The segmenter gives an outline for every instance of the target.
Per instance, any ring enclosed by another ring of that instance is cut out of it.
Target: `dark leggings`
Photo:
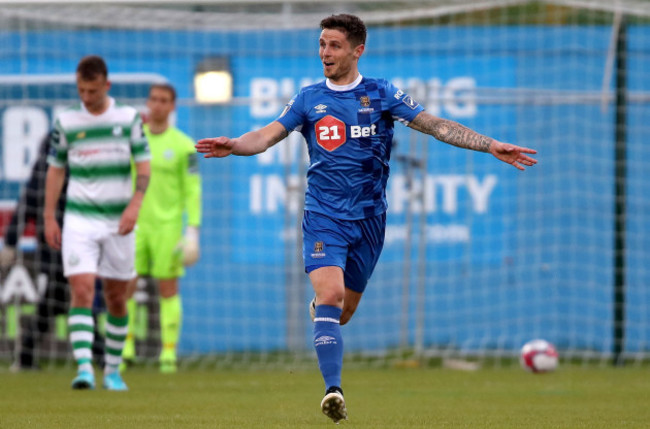
[[[21,344],[19,358],[20,366],[24,368],[38,367],[37,346],[42,346],[45,336],[50,333],[53,322],[57,316],[68,313],[70,297],[68,282],[61,273],[56,273],[48,277],[46,289],[44,295],[38,302],[36,314],[29,317],[21,333]],[[98,331],[98,325],[96,316],[103,304],[101,290],[101,286],[98,281],[95,305],[93,309],[93,316],[95,320],[94,328],[95,328],[92,350],[95,362],[101,369],[104,365],[104,339]]]

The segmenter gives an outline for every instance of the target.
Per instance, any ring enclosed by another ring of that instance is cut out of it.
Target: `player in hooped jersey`
[[[86,56],[79,62],[76,72],[77,87],[81,103],[63,111],[56,118],[46,182],[44,215],[45,237],[49,245],[62,252],[63,268],[71,289],[71,299],[68,323],[73,353],[78,365],[77,375],[72,382],[72,389],[93,389],[95,385],[91,346],[93,339],[94,322],[91,311],[94,298],[96,277],[102,278],[107,311],[103,387],[109,390],[120,391],[128,390],[119,372],[128,322],[126,303],[127,284],[135,276],[134,263],[134,228],[150,177],[149,150],[139,114],[135,108],[117,102],[107,94],[110,87],[107,67],[103,59],[97,56]],[[62,190],[66,167],[70,170],[62,231],[55,215],[55,208]],[[131,162],[132,158],[137,172],[135,190],[131,179]]]
[[[348,322],[356,309],[383,247],[387,204],[385,195],[394,121],[399,121],[413,129],[430,135],[443,142],[463,148],[490,153],[498,159],[521,170],[537,162],[527,154],[536,154],[535,150],[501,142],[475,132],[455,122],[436,117],[428,113],[409,96],[385,80],[365,77],[358,72],[358,62],[365,49],[366,27],[357,16],[342,14],[328,17],[321,21],[320,55],[326,80],[304,88],[289,102],[278,119],[264,127],[236,138],[220,137],[199,140],[195,148],[207,158],[235,155],[248,156],[260,153],[282,140],[293,130],[300,131],[306,140],[310,157],[303,223],[303,253],[304,263],[316,295],[310,307],[314,320],[314,344],[326,389],[321,405],[321,411],[335,422],[348,418],[341,386],[343,344],[340,326]]]

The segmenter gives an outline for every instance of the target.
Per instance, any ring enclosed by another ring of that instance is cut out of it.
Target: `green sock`
[[[136,354],[135,347],[135,341],[134,334],[135,330],[136,318],[137,304],[134,298],[130,298],[127,302],[127,309],[129,317],[128,324],[128,330],[123,350],[122,355],[124,359],[134,359]]]
[[[73,354],[78,366],[79,371],[92,371],[92,345],[94,338],[94,321],[92,316],[92,312],[90,308],[74,307],[69,309],[68,322],[70,340],[73,350]]]
[[[162,360],[176,361],[176,349],[180,334],[182,317],[182,306],[180,296],[177,294],[168,298],[160,298],[160,318],[161,336],[162,350],[160,358]]]
[[[105,372],[106,374],[117,371],[122,361],[122,352],[123,350],[128,328],[128,315],[121,317],[114,316],[109,313],[106,320],[105,354]]]

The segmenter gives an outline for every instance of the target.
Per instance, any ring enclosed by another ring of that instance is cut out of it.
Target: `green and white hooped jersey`
[[[62,111],[57,117],[52,138],[51,152],[48,158],[49,164],[60,168],[69,167],[69,178],[65,211],[65,221],[74,221],[75,227],[83,225],[104,225],[109,228],[117,227],[122,213],[127,206],[133,194],[131,170],[131,156],[136,164],[150,159],[149,147],[143,131],[140,116],[135,108],[117,103],[109,96],[110,106],[104,113],[97,115],[90,114],[82,104]]]

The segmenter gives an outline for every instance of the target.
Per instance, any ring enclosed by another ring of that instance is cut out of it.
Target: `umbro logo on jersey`
[[[314,107],[315,110],[316,108],[316,113],[326,113],[327,106],[323,104],[320,104]]]

